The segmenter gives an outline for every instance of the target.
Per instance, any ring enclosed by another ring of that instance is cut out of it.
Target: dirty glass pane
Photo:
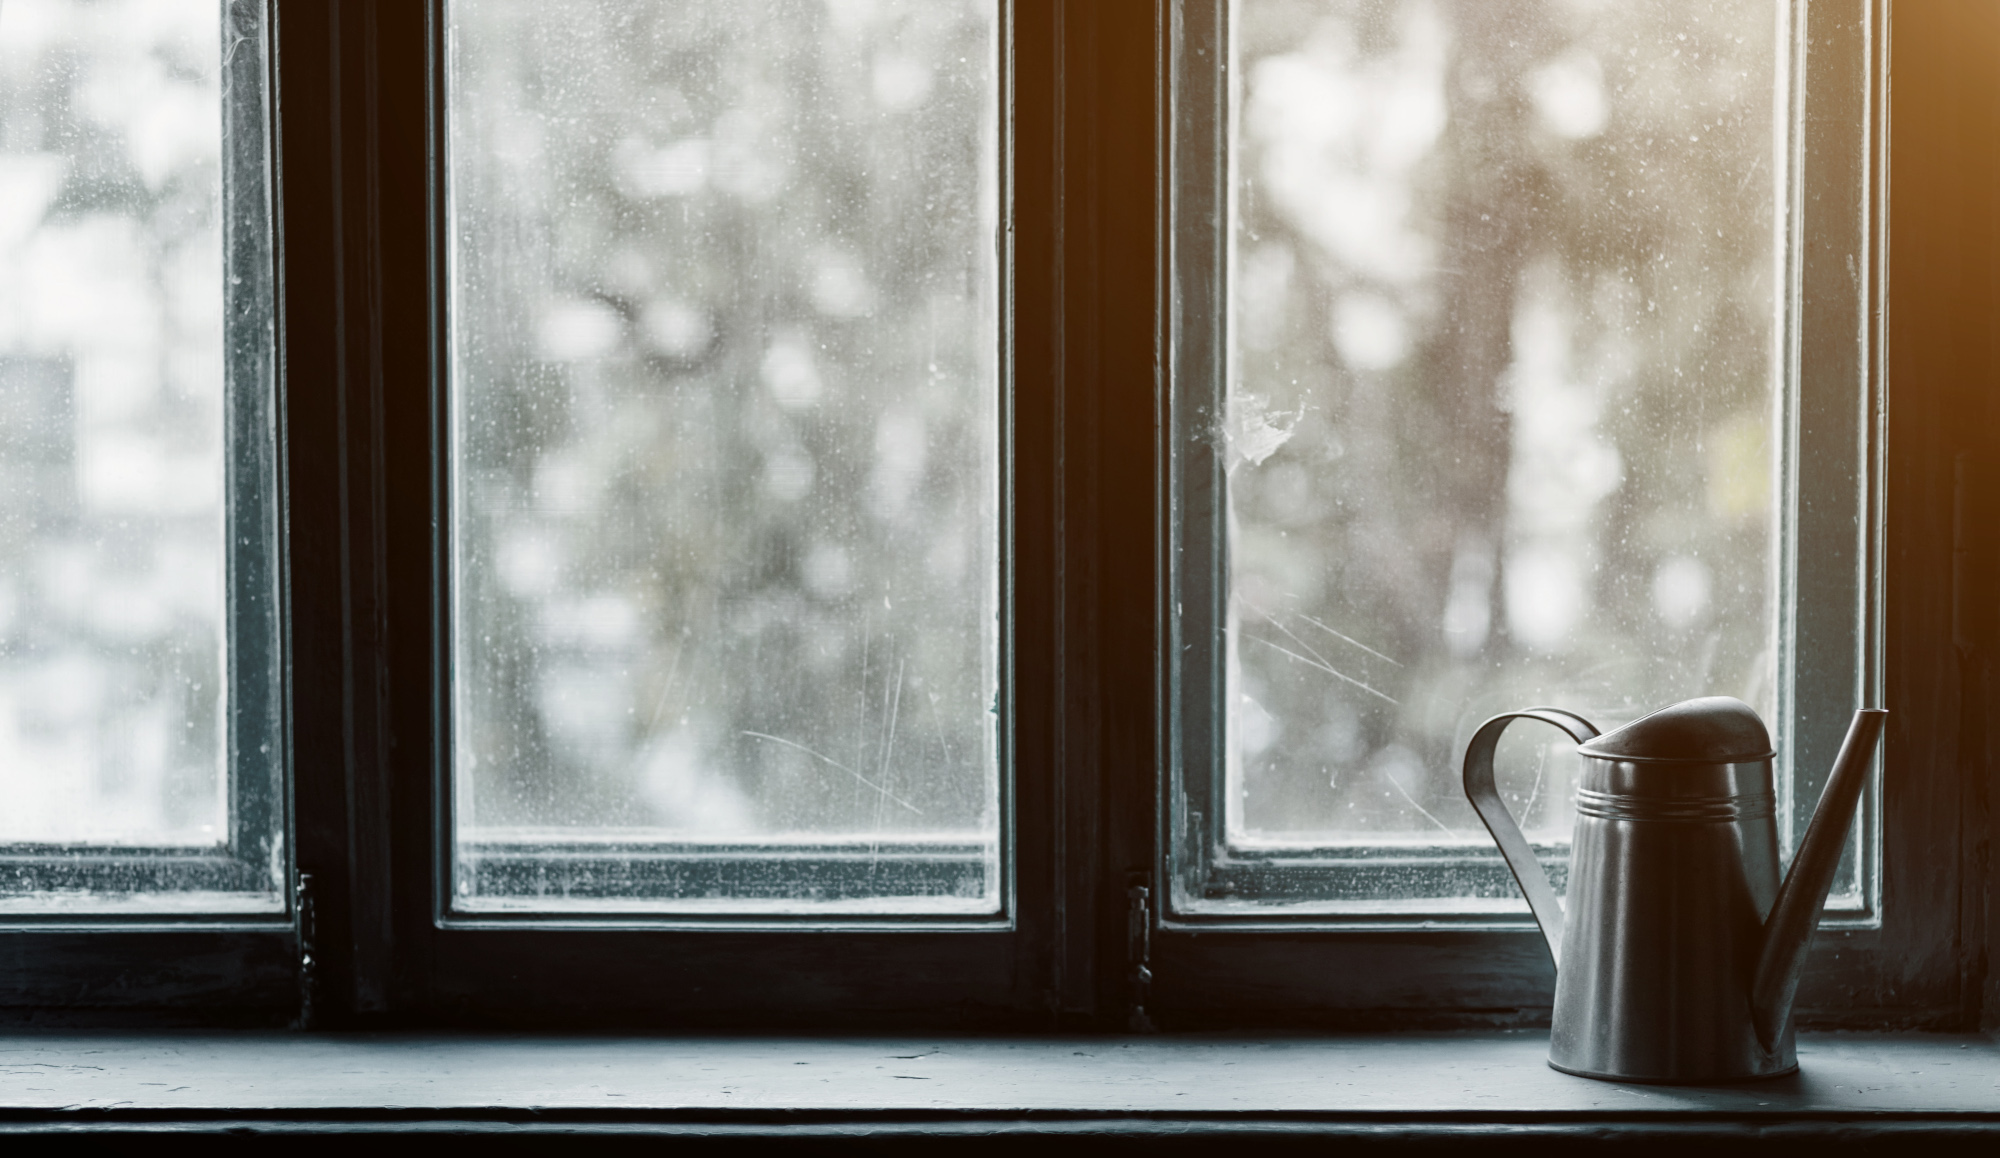
[[[454,0],[448,10],[454,906],[468,912],[614,910],[740,913],[993,913],[999,905],[997,214],[999,115],[994,5],[973,0],[767,0],[719,5],[623,0]]]
[[[1603,729],[1691,695],[1734,694],[1774,721],[1777,427],[1782,382],[1784,119],[1781,13],[1772,0],[1462,3],[1416,0],[1238,0],[1229,31],[1228,395],[1214,437],[1227,497],[1225,833],[1237,849],[1347,846],[1379,853],[1490,847],[1458,784],[1458,761],[1474,727],[1499,711],[1548,703],[1582,713]],[[1532,841],[1551,847],[1569,838],[1577,760],[1555,732],[1528,725],[1502,742],[1502,791]],[[1504,873],[1464,878],[1407,867],[1357,875],[1350,900],[1520,906]]]
[[[261,34],[254,22],[227,32],[218,0],[9,0],[0,6],[0,377],[0,854],[0,911],[274,908],[275,829],[232,812],[228,751],[225,401],[229,386],[226,334],[246,328],[269,334],[268,280],[235,295],[225,290],[225,94],[242,71],[224,68],[224,38]],[[260,203],[232,228],[268,255],[268,225]],[[262,119],[248,118],[256,134],[241,147],[262,189]],[[248,71],[248,88],[229,95],[261,109],[261,72]],[[256,372],[244,389],[269,389],[267,373]],[[240,307],[226,326],[225,300]],[[242,55],[261,62],[261,43]]]

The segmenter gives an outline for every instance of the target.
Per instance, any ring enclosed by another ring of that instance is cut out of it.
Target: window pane
[[[249,45],[224,67],[225,9],[214,0],[10,0],[0,7],[0,280],[0,781],[1,911],[279,908],[277,832],[266,754],[231,785],[229,683],[249,676],[229,661],[227,522],[235,475],[224,467],[234,358],[251,411],[269,414],[269,279],[254,267],[225,290],[225,230],[253,257],[269,255],[263,172],[261,28],[239,13],[226,34]],[[238,156],[225,158],[225,91],[249,108]],[[267,534],[245,528],[246,552],[268,549]],[[259,510],[269,488],[248,480],[249,507]],[[269,465],[269,428],[250,456]],[[251,710],[246,737],[267,722]],[[274,611],[267,589],[258,616]]]
[[[975,0],[871,3],[457,0],[448,8],[452,403],[454,905],[465,911],[632,909],[678,912],[992,913],[999,907],[997,70],[994,9]]]
[[[1304,893],[1353,905],[1468,910],[1521,905],[1458,785],[1458,762],[1473,728],[1496,712],[1548,703],[1608,727],[1689,696],[1726,693],[1746,699],[1776,725],[1777,430],[1782,392],[1784,124],[1781,16],[1773,2],[1429,3],[1418,0],[1238,0],[1229,29],[1226,397],[1208,435],[1227,512],[1221,710],[1220,842],[1244,857],[1311,849],[1356,859]],[[1531,839],[1557,853],[1570,834],[1577,760],[1557,734],[1521,727],[1502,744],[1502,791]],[[1208,885],[1218,903],[1258,898]],[[1484,869],[1451,860],[1453,849],[1483,856]]]

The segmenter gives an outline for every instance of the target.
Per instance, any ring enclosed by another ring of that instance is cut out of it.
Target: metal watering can
[[[1533,912],[1557,967],[1549,1063],[1558,1070],[1587,1077],[1642,1082],[1700,1083],[1779,1076],[1797,1069],[1792,1007],[1811,939],[1838,864],[1886,713],[1873,708],[1857,711],[1811,823],[1781,886],[1774,810],[1773,747],[1763,722],[1748,705],[1730,697],[1706,697],[1665,708],[1603,736],[1580,715],[1542,707],[1495,716],[1473,734],[1462,766],[1465,793],[1496,842]],[[1567,732],[1584,758],[1565,909],[1494,785],[1493,756],[1500,734],[1515,719],[1539,720]]]

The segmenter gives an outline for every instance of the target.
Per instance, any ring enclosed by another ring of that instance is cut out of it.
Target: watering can
[[[1705,1083],[1778,1076],[1797,1069],[1792,1009],[1808,949],[1843,850],[1887,712],[1870,708],[1857,711],[1809,827],[1781,885],[1774,805],[1773,746],[1765,726],[1751,706],[1730,697],[1704,697],[1668,707],[1603,735],[1580,715],[1549,707],[1497,715],[1474,733],[1463,762],[1463,787],[1529,903],[1557,968],[1549,1063],[1558,1070],[1586,1077],[1636,1082]],[[1565,906],[1496,790],[1492,759],[1502,731],[1517,719],[1538,720],[1567,732],[1583,759]]]

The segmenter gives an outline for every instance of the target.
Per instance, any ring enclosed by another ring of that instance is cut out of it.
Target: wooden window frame
[[[1885,309],[1887,4],[1879,0],[1793,5],[1793,117],[1792,259],[1787,322],[1788,377],[1805,385],[1786,400],[1793,438],[1807,450],[1788,454],[1788,519],[1816,555],[1789,580],[1782,734],[1798,751],[1802,810],[1809,812],[1857,694],[1880,697],[1882,591],[1902,592],[1909,578],[1882,563],[1882,473],[1888,386],[1881,355],[1889,338]],[[1199,1024],[1346,1022],[1421,1015],[1499,1025],[1546,1023],[1555,966],[1531,921],[1451,914],[1363,917],[1175,912],[1170,900],[1154,945],[1157,1004]],[[1865,893],[1878,884],[1879,911],[1831,915],[1818,937],[1800,1000],[1804,1018],[1850,1024],[1929,1023],[1952,1001],[1951,972],[1933,958],[1919,968],[1921,987],[1891,982],[1953,936],[1943,895],[1928,891],[1935,874],[1906,871],[1943,837],[1925,818],[1935,781],[1913,781],[1905,771],[1933,760],[1922,740],[1936,735],[1892,683],[1883,810],[1865,818],[1860,856]],[[1168,111],[1173,154],[1199,170],[1166,187],[1169,243],[1191,254],[1174,278],[1163,323],[1189,406],[1211,405],[1225,369],[1214,314],[1222,308],[1220,253],[1226,252],[1225,168],[1218,163],[1224,86],[1184,84],[1175,99],[1216,104]],[[1166,633],[1159,652],[1176,660],[1209,652],[1200,671],[1168,671],[1159,718],[1168,759],[1162,786],[1159,880],[1202,873],[1210,850],[1200,835],[1177,839],[1212,792],[1196,795],[1220,755],[1207,728],[1216,715],[1215,649],[1201,647],[1220,617],[1208,613],[1184,638]],[[1226,3],[1186,0],[1171,7],[1173,64],[1191,78],[1218,67],[1226,34]],[[1196,535],[1163,572],[1162,622],[1170,630],[1183,607],[1211,612],[1217,589]],[[1216,490],[1202,464],[1170,472],[1161,502],[1162,540],[1173,544],[1173,508],[1207,509]],[[1167,455],[1193,442],[1206,417],[1177,418],[1168,397]],[[1831,711],[1790,711],[1792,694],[1806,705],[1833,703]],[[1186,762],[1186,802],[1169,773]],[[1261,871],[1282,883],[1287,868],[1280,862]],[[1881,875],[1877,848],[1900,869]]]
[[[1005,0],[1008,214],[1011,498],[1012,900],[1005,926],[981,929],[701,928],[633,921],[618,927],[455,928],[440,920],[439,723],[447,706],[439,629],[439,169],[442,0],[274,0],[271,47],[278,228],[280,410],[291,829],[304,900],[282,925],[9,926],[0,933],[0,1019],[13,1023],[411,1025],[844,1029],[1089,1029],[1532,1025],[1547,1018],[1549,965],[1532,929],[1208,930],[1163,923],[1150,888],[1160,860],[1166,734],[1161,650],[1165,433],[1170,427],[1166,81],[1176,0]],[[1880,182],[1881,292],[1873,301],[1885,453],[1883,668],[1890,718],[1883,787],[1882,927],[1823,933],[1801,1008],[1808,1025],[1971,1029],[2000,1005],[1986,962],[1994,922],[1989,810],[2000,762],[2000,678],[2000,435],[2000,171],[1991,142],[2000,136],[2000,17],[1983,6],[1872,1],[1895,91],[1877,115],[1896,144]]]
[[[1151,24],[1151,7],[1002,3],[1003,81],[1010,103],[1002,157],[1010,349],[1003,366],[1011,472],[1009,683],[1012,835],[1010,907],[1001,921],[901,922],[469,919],[447,915],[444,882],[448,651],[443,636],[442,443],[449,378],[443,358],[443,5],[351,0],[286,4],[277,53],[292,71],[281,75],[281,127],[312,168],[303,202],[285,202],[288,226],[310,212],[319,252],[288,251],[287,278],[287,319],[316,355],[290,364],[293,528],[327,527],[312,563],[294,546],[293,620],[297,641],[299,861],[312,880],[311,1020],[319,1025],[430,1024],[698,1027],[1023,1027],[1093,1018],[1098,907],[1078,899],[1097,885],[1086,833],[1098,818],[1099,726],[1090,714],[1097,647],[1077,645],[1098,632],[1097,527],[1079,514],[1099,482],[1095,399],[1107,371],[1149,399],[1151,306],[1145,295],[1104,305],[1105,270],[1152,258],[1149,220],[1130,221],[1108,255],[1093,198],[1110,162],[1150,169],[1151,108],[1124,110],[1139,127],[1122,158],[1098,153],[1106,62],[1125,80],[1150,74],[1153,44],[1118,35]],[[1121,310],[1130,349],[1111,353],[1100,329]]]

